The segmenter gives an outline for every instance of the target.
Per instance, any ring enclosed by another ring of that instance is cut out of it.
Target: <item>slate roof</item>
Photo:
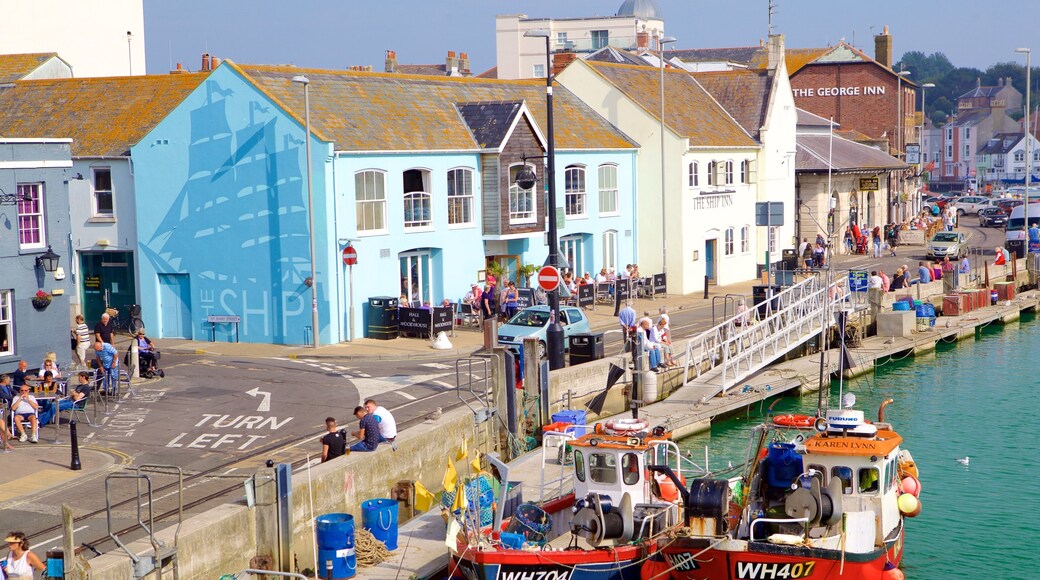
[[[797,108],[797,126],[814,127],[828,127],[830,120],[800,108]],[[835,128],[840,127],[840,125],[836,121],[834,124]]]
[[[976,154],[1006,154],[1012,150],[1025,136],[1021,133],[999,133],[989,140]]]
[[[760,129],[765,124],[770,93],[772,86],[772,77],[765,70],[735,70],[731,71],[705,72],[691,73],[696,80],[728,111],[747,132],[757,140],[760,140]]]
[[[826,172],[828,168],[828,159],[830,159],[832,170],[845,172],[879,170],[899,170],[908,167],[905,163],[875,148],[852,141],[836,135],[833,139],[833,150],[829,154],[830,138],[828,134],[800,134],[796,134],[796,151],[795,162],[797,171],[809,173]]]
[[[72,138],[71,153],[73,157],[127,156],[131,146],[136,144],[207,77],[207,73],[188,73],[143,76],[59,79],[20,81],[0,88],[0,137],[43,137]]]
[[[628,64],[640,66],[646,66],[648,63],[639,56],[630,52],[618,49],[611,46],[606,46],[584,57],[584,60],[596,62],[602,62],[620,64]]]
[[[311,122],[316,134],[334,143],[336,151],[471,151],[479,148],[457,108],[456,104],[489,101],[523,101],[539,127],[546,127],[545,82],[539,79],[503,81],[474,78],[437,77],[298,68],[290,66],[238,65],[225,60],[298,118],[304,117],[303,91],[291,82],[293,76],[305,74],[310,82]],[[557,85],[554,90],[555,139],[558,149],[632,149],[637,145],[562,86]]]
[[[464,103],[457,105],[459,112],[469,128],[479,147],[483,149],[498,149],[506,138],[515,118],[521,111],[523,107],[522,101],[505,101],[501,102],[490,102]]]
[[[665,124],[678,134],[690,139],[690,145],[696,147],[757,147],[757,143],[725,109],[705,89],[690,73],[675,69],[665,69]],[[654,67],[621,65],[593,62],[588,64],[608,81],[633,100],[655,119],[660,119],[660,70]]]
[[[990,112],[986,110],[976,110],[964,113],[957,116],[948,122],[944,127],[971,127],[985,120],[990,114]]]
[[[4,84],[20,80],[37,69],[49,60],[58,56],[55,52],[43,53],[15,54],[0,55],[0,84]]]
[[[677,58],[684,62],[731,62],[746,65],[750,64],[759,51],[763,51],[764,47],[754,46],[747,47],[711,48],[670,50],[665,51],[666,58]]]
[[[958,99],[967,98],[984,97],[989,98],[995,96],[1006,87],[1000,86],[976,86],[975,88],[957,97]]]

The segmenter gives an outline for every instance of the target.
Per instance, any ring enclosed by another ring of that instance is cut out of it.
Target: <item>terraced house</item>
[[[309,91],[320,335],[323,343],[363,335],[363,315],[348,329],[350,272],[339,254],[349,243],[357,250],[358,262],[352,269],[356,311],[363,312],[368,297],[405,295],[409,300],[434,303],[461,298],[491,259],[505,264],[512,279],[519,264],[541,264],[548,253],[544,238],[546,206],[544,194],[545,88],[540,81],[503,81],[266,66],[242,66],[226,61],[132,148],[137,187],[150,193],[137,212],[142,260],[140,275],[141,294],[146,297],[145,322],[155,335],[205,338],[215,331],[206,323],[208,315],[239,315],[241,341],[307,344],[311,339],[306,177],[304,88],[292,79],[304,74]],[[561,243],[576,270],[623,266],[634,254],[632,198],[635,187],[635,143],[565,89],[555,91],[557,191],[563,217]],[[525,163],[535,169],[539,184],[529,191],[518,188],[514,178]]]

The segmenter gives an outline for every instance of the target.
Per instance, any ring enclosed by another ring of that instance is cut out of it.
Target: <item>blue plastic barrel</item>
[[[388,551],[397,549],[398,531],[398,504],[396,500],[384,498],[379,498],[366,501],[361,504],[363,528],[371,532],[376,539],[384,543]]]
[[[924,318],[928,317],[926,308],[924,304],[916,305],[915,311],[918,318]]]
[[[926,315],[930,318],[935,318],[936,314],[934,304],[930,303],[924,303],[923,306],[925,310]]]
[[[325,574],[326,561],[333,561],[333,578],[338,579],[345,579],[355,576],[356,565],[354,516],[348,514],[336,513],[322,515],[316,518],[316,537],[319,550],[317,568],[320,574]]]
[[[893,311],[910,311],[910,303],[900,300],[893,303]]]
[[[773,442],[768,447],[767,463],[765,472],[768,485],[777,488],[786,488],[790,486],[792,481],[803,472],[803,466],[802,457],[795,450],[795,444],[780,442]]]
[[[562,422],[582,427],[573,429],[573,432],[576,437],[581,437],[587,433],[587,429],[583,427],[587,424],[587,414],[585,410],[563,410],[555,413],[551,417],[553,423]]]
[[[64,567],[64,555],[63,550],[48,550],[45,555],[46,557],[46,577],[51,578],[65,578]]]

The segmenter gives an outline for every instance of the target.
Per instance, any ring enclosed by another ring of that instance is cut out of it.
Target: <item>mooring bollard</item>
[[[71,445],[71,459],[70,470],[76,471],[82,469],[78,445],[77,430],[77,425],[75,420],[71,420],[69,424]]]
[[[710,279],[708,275],[704,275],[704,287],[703,298],[706,299],[709,297],[709,281]]]

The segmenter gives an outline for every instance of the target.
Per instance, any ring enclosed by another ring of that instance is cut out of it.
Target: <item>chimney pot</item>
[[[209,53],[203,53],[202,57],[201,68],[201,72],[206,72],[210,71],[211,64],[210,55]]]
[[[218,67],[222,61],[219,57],[211,56],[211,69],[214,69]]]
[[[386,50],[385,67],[385,72],[390,73],[396,72],[397,67],[397,63],[396,52],[393,50]]]

